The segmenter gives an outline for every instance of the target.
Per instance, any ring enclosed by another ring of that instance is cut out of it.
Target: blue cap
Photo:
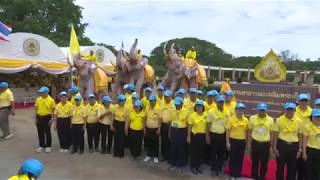
[[[127,89],[133,91],[135,91],[135,85],[133,84],[127,84]]]
[[[204,106],[204,102],[201,100],[197,100],[195,104],[197,106]]]
[[[207,92],[207,96],[211,96],[215,97],[220,94],[215,90],[211,90]]]
[[[309,94],[301,93],[303,94],[299,94],[298,99],[299,101],[306,100],[310,100],[310,98]]]
[[[110,102],[108,103],[112,102],[112,100],[110,96],[103,96],[102,101],[105,102]]]
[[[314,104],[316,105],[320,105],[320,98],[319,98],[315,100]]]
[[[197,93],[199,95],[203,95],[204,94],[202,90],[198,90]]]
[[[135,107],[142,107],[142,103],[139,99],[139,101],[136,101],[134,104]]]
[[[157,97],[155,95],[151,95],[149,98],[150,101],[156,101],[157,99]]]
[[[10,85],[6,82],[1,82],[0,84],[0,88],[8,88],[9,86]]]
[[[60,91],[59,97],[66,96],[68,95],[67,92],[63,91],[61,93]]]
[[[180,94],[185,94],[185,90],[183,88],[179,88],[177,92],[175,93]]]
[[[174,104],[177,105],[182,105],[183,103],[183,98],[179,97],[175,97],[174,100]]]
[[[258,105],[257,103],[256,109],[259,110],[267,110],[268,108],[267,104],[263,103],[259,103]]]
[[[78,93],[79,91],[78,87],[76,86],[72,86],[69,90],[69,92],[74,93]]]
[[[148,87],[144,89],[146,90],[144,91],[148,92],[152,92],[152,88],[150,87]]]
[[[241,102],[237,103],[236,104],[235,109],[245,109],[246,107],[244,103],[239,103]]]
[[[226,90],[225,92],[224,90],[224,94],[230,96],[234,96],[234,94],[232,90]]]
[[[24,161],[20,169],[21,169],[22,173],[26,174],[30,174],[36,178],[38,178],[41,174],[43,170],[43,165],[39,160],[35,159],[29,159],[25,161]]]
[[[196,88],[191,88],[190,87],[189,92],[192,93],[196,94],[198,91]]]
[[[95,95],[93,94],[89,94],[88,98],[90,99],[91,98],[95,98]]]
[[[125,84],[123,87],[124,90],[127,90],[128,89],[128,85],[130,84]]]
[[[313,109],[312,112],[312,116],[315,117],[320,117],[320,109]]]
[[[217,95],[215,99],[216,99],[217,102],[224,102],[225,100],[225,96],[220,94],[218,95]]]
[[[74,100],[77,101],[81,101],[82,99],[82,97],[80,96],[75,96]]]
[[[43,86],[37,91],[40,93],[49,93],[49,88],[45,86]]]
[[[284,105],[284,109],[287,109],[285,110],[290,109],[296,109],[296,104],[291,102],[286,102]]]
[[[165,89],[163,85],[159,84],[157,87],[157,90],[164,91]]]
[[[132,95],[132,99],[139,99],[139,94],[137,93],[132,93],[131,97]]]
[[[126,100],[126,99],[125,95],[121,94],[117,96],[117,101],[121,102]]]
[[[164,92],[164,96],[168,97],[172,96],[172,91],[168,90],[167,90]]]

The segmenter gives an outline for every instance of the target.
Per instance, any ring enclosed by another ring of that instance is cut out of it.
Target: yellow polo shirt
[[[214,133],[221,134],[225,133],[225,126],[230,117],[230,112],[226,109],[223,108],[223,111],[221,111],[216,107],[217,108],[210,109],[208,113],[207,120],[208,123],[212,123],[211,124],[210,132]]]
[[[107,108],[103,105],[101,105],[99,110],[101,111],[99,112],[100,116],[101,116],[106,113],[110,113],[110,114],[105,116],[101,119],[99,119],[99,122],[105,125],[110,125],[113,119],[112,111],[113,112],[114,112],[113,107],[114,109],[114,105],[112,104],[110,104],[109,108]]]
[[[234,116],[235,114],[236,101],[232,101],[228,104],[229,103],[224,103],[224,108],[228,110],[230,112],[230,116]]]
[[[73,106],[72,113],[72,124],[85,124],[86,120],[86,109],[84,105],[79,105],[81,106]]]
[[[196,112],[192,112],[188,119],[188,125],[190,125],[192,126],[191,130],[193,134],[202,134],[206,133],[207,115],[207,113],[203,112],[201,115]]]
[[[197,100],[193,101],[189,98],[185,98],[183,105],[184,107],[188,112],[190,115],[193,111],[194,113],[194,107],[196,102],[196,101]]]
[[[146,114],[146,127],[149,128],[158,128],[160,124],[159,125],[160,113],[161,112],[159,106],[157,105],[156,104],[154,108],[151,107],[151,105],[145,110]]]
[[[28,176],[29,175],[16,175],[11,177],[7,180],[36,180],[33,178],[30,179]]]
[[[85,107],[86,107],[87,121],[87,123],[90,124],[97,123],[98,121],[98,119],[100,116],[101,103],[100,105],[97,101],[95,104],[91,106],[89,102]]]
[[[266,117],[262,118],[258,117],[258,115],[254,115],[250,117],[248,127],[252,131],[251,135],[253,139],[259,142],[267,142],[271,140],[271,132],[273,131],[274,127],[274,121],[271,117],[267,115]]]
[[[188,113],[186,109],[184,108],[183,108],[179,110],[175,109],[172,111],[171,116],[172,121],[171,122],[171,126],[174,128],[186,128],[187,126],[187,120],[188,116],[187,118]]]
[[[132,111],[129,116],[130,126],[129,124],[130,129],[135,130],[143,130],[144,128],[144,123],[146,116],[144,111],[136,112],[137,111]]]
[[[296,117],[304,122],[310,122],[310,117],[312,112],[312,108],[308,106],[306,110],[304,112],[299,105],[298,105],[296,109],[295,116],[298,116]]]
[[[175,108],[173,100],[172,100],[168,103],[164,102],[161,106],[160,104],[160,109],[161,113],[160,114],[160,118],[162,119],[162,123],[166,123],[166,124],[170,122],[171,122],[172,113],[174,113]]]
[[[157,94],[157,105],[160,105],[164,103],[165,102],[164,95],[161,99]]]
[[[128,108],[124,106],[122,107],[117,104],[117,105],[114,106],[113,111],[114,117],[116,121],[125,122],[129,116],[130,112]]]
[[[320,149],[320,127],[316,126],[315,124],[311,122],[312,123],[307,124],[304,128],[303,133],[303,135],[308,137],[308,139],[307,146],[311,148],[318,149]]]
[[[228,129],[230,134],[230,138],[241,140],[247,139],[246,138],[246,133],[248,126],[248,119],[244,116],[240,119],[239,120],[236,116],[232,116],[229,121],[228,121],[226,125],[226,129]]]
[[[278,138],[284,141],[289,142],[298,142],[299,140],[298,134],[302,133],[301,120],[296,116],[293,117],[293,119],[288,119],[284,114],[277,119],[274,127],[274,131],[279,133],[279,137]]]
[[[143,109],[146,109],[149,105],[149,101],[147,97],[145,95],[141,100],[142,105]]]
[[[12,92],[8,87],[7,89],[3,91],[0,95],[0,108],[3,107],[7,107],[11,106],[11,102],[15,101],[14,100],[14,97]]]
[[[78,96],[82,97],[80,93],[81,92],[76,93],[75,95],[71,96],[70,101],[74,106],[75,104],[75,97]],[[81,101],[81,104],[83,104],[83,101]]]
[[[41,116],[51,115],[55,107],[55,103],[54,99],[50,96],[48,96],[45,98],[44,98],[40,96],[40,97],[37,98],[35,102],[35,106],[37,109],[37,114]]]
[[[67,100],[66,104],[63,105],[61,102],[57,104],[54,111],[54,115],[55,115],[59,118],[67,118],[71,116],[72,112],[73,104],[68,101]]]
[[[215,102],[213,101],[210,105],[206,100],[204,103],[205,111],[208,112],[209,112],[210,109],[217,108],[216,106],[217,106]]]

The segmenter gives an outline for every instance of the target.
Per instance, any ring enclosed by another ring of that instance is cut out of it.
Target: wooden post
[[[218,74],[218,80],[221,81],[222,81],[222,70],[221,66],[220,66]]]
[[[250,80],[250,69],[248,67],[248,72],[247,77],[249,83]]]
[[[305,84],[307,82],[307,78],[308,74],[306,70],[304,70],[303,81]]]
[[[236,81],[236,73],[235,68],[233,68],[232,73],[232,81]]]
[[[207,73],[207,79],[211,78],[210,77],[211,66],[208,66]]]

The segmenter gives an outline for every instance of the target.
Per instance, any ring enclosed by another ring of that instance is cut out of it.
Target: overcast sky
[[[120,1],[98,0],[77,0],[76,3],[83,7],[83,22],[90,23],[86,30],[86,35],[92,39],[96,43],[102,42],[107,44],[114,45],[119,48],[123,38],[125,45],[125,49],[129,49],[135,38],[139,39],[138,47],[143,50],[144,54],[149,55],[151,50],[162,42],[173,38],[194,37],[212,42],[227,52],[237,56],[252,56],[256,55],[263,56],[272,48],[277,52],[283,50],[290,49],[292,53],[297,53],[299,58],[305,59],[309,57],[312,59],[320,58],[320,1],[289,0],[275,1],[262,1],[258,0],[242,1],[237,0],[229,1],[222,0],[197,2],[187,1]]]

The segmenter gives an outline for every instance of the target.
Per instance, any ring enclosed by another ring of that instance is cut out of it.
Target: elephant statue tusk
[[[138,43],[138,39],[136,38],[130,50],[130,54],[129,55],[130,59],[135,59],[136,55],[136,48]]]
[[[165,56],[168,56],[166,51],[166,47],[168,43],[168,41],[166,41],[163,47],[163,52]]]

